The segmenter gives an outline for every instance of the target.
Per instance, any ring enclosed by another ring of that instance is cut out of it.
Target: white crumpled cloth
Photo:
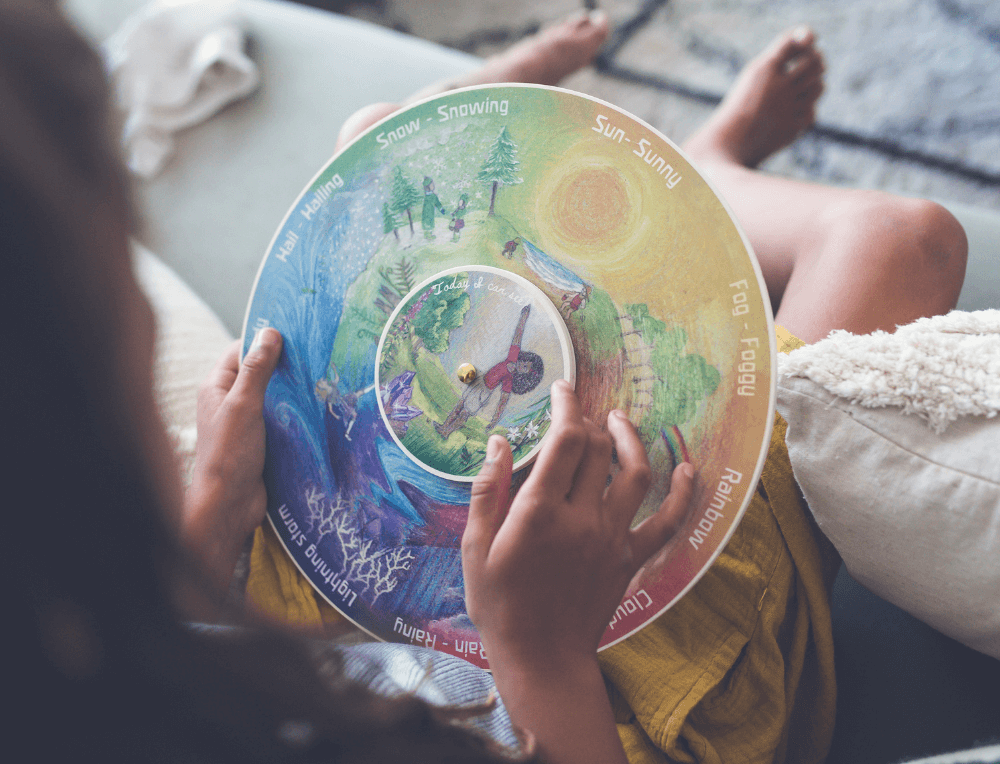
[[[237,3],[232,0],[155,0],[127,20],[104,45],[105,60],[113,80],[118,103],[127,115],[123,131],[123,141],[130,170],[147,179],[157,174],[174,149],[173,133],[206,120],[227,104],[250,93],[258,86],[260,79],[257,67],[243,52],[245,37]]]

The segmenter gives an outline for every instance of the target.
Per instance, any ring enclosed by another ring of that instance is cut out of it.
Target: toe
[[[817,80],[810,83],[802,93],[800,97],[806,100],[817,101],[825,88],[825,83],[821,80]]]
[[[786,73],[796,82],[802,82],[821,77],[825,70],[825,65],[822,56],[815,51],[804,54],[791,60],[786,62]]]
[[[587,15],[589,23],[603,38],[607,36],[609,29],[609,16],[605,11],[598,9],[589,12]]]
[[[813,47],[816,39],[815,33],[811,28],[806,25],[801,25],[791,30],[787,33],[793,44],[798,46],[802,50]]]
[[[598,36],[602,39],[607,35],[609,27],[609,19],[607,13],[601,10],[588,11],[581,11],[570,16],[561,22],[557,22],[544,31],[557,36],[563,34],[575,38],[583,37],[587,39]]]
[[[817,101],[821,95],[825,87],[824,82],[820,79],[816,79],[802,84],[797,88],[794,97],[795,102],[800,103],[809,103]]]
[[[813,101],[804,102],[798,105],[794,113],[794,122],[797,134],[803,132],[814,124],[816,120],[816,103],[814,99]]]
[[[602,10],[585,12],[579,17],[574,18],[574,37],[581,43],[585,43],[595,49],[603,43],[609,34],[609,18],[606,12]]]
[[[814,49],[815,35],[810,28],[803,26],[786,31],[776,38],[764,55],[769,58],[777,65],[783,64]]]

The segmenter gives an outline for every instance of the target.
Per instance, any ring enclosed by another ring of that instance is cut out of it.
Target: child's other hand
[[[223,588],[227,586],[246,539],[265,517],[267,498],[263,477],[265,454],[265,433],[263,410],[265,390],[281,355],[282,337],[275,329],[264,329],[256,337],[241,365],[239,359],[240,341],[234,342],[216,365],[199,392],[197,419],[198,440],[192,482],[185,499],[181,534],[187,544],[201,555],[209,571]]]
[[[650,463],[635,428],[620,411],[608,416],[608,434],[583,417],[578,399],[568,384],[559,380],[552,387],[552,425],[532,473],[511,504],[509,496],[512,461],[510,447],[502,437],[492,436],[488,448],[488,459],[473,485],[468,522],[462,545],[468,612],[478,629],[491,662],[546,673],[567,668],[580,660],[594,662],[598,644],[628,585],[642,564],[671,538],[685,518],[692,493],[693,472],[687,463],[674,471],[671,492],[657,513],[632,530],[629,526],[651,483]],[[613,446],[621,468],[608,487]]]

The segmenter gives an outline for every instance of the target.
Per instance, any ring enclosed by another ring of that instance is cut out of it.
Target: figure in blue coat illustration
[[[423,188],[424,194],[421,223],[424,231],[425,238],[431,239],[436,238],[434,231],[436,213],[447,214],[446,211],[435,192],[434,180],[429,176],[425,176],[423,182]]]

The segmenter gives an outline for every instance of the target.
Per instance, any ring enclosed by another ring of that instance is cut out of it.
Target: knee
[[[839,211],[838,227],[852,230],[847,235],[858,242],[860,253],[868,260],[867,265],[897,276],[900,284],[924,294],[938,312],[950,310],[957,301],[964,279],[968,246],[964,229],[951,213],[941,205],[928,200],[905,198],[886,193],[865,191],[859,193]]]
[[[921,199],[896,199],[888,205],[884,213],[887,218],[898,221],[909,228],[911,234],[900,243],[913,250],[912,257],[920,261],[920,266],[944,276],[957,277],[960,283],[965,271],[968,245],[964,229],[953,215],[939,203]]]

